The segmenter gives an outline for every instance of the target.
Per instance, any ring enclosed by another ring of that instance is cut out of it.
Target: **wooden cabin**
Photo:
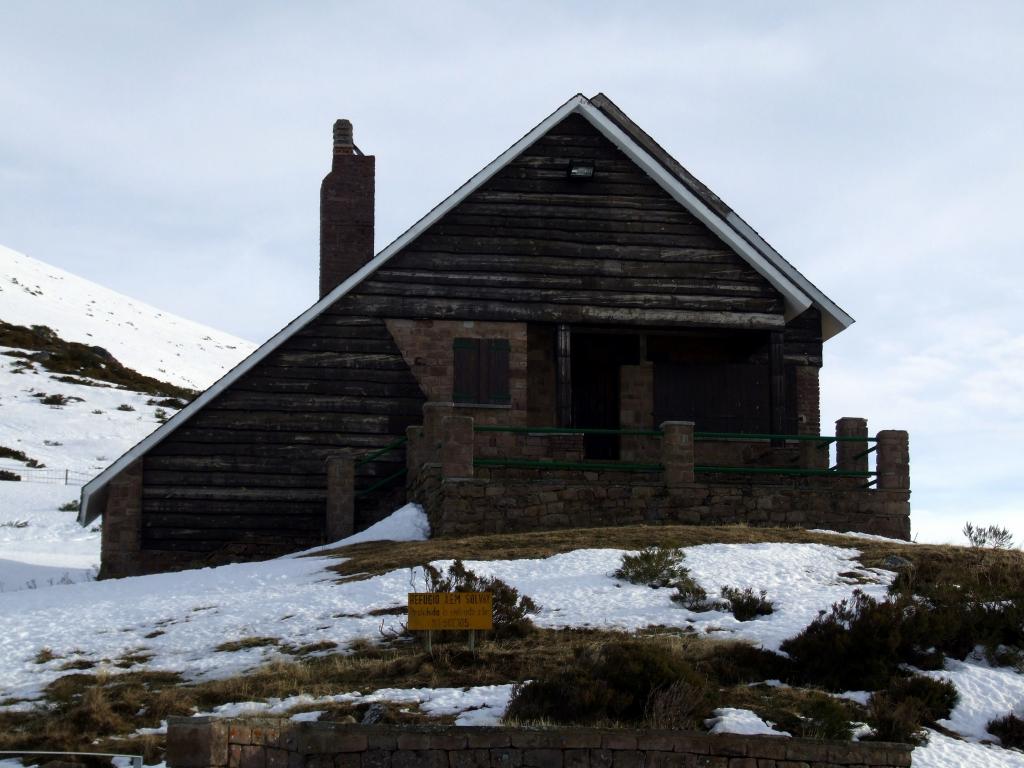
[[[889,429],[870,437],[865,419],[841,419],[833,435],[820,434],[819,381],[823,343],[854,321],[604,95],[567,101],[382,251],[373,256],[374,158],[358,150],[348,121],[335,123],[332,168],[322,184],[320,299],[227,375],[87,485],[82,491],[81,524],[103,516],[102,576],[116,576],[273,555],[335,540],[386,515],[408,499],[425,505],[435,536],[643,522],[740,522],[856,530],[906,538],[909,534],[909,465],[906,433]]]

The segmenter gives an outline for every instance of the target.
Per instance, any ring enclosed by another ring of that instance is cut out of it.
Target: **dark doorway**
[[[640,344],[638,335],[628,335],[573,332],[572,339],[573,426],[587,428],[618,429],[620,404],[620,366],[638,364],[640,360]],[[586,435],[585,440],[585,455],[587,459],[604,460],[616,460],[619,456],[619,439],[617,435]]]

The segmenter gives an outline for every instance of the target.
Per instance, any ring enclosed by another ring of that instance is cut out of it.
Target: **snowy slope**
[[[47,325],[63,339],[103,347],[123,364],[145,375],[192,389],[202,390],[208,387],[253,350],[255,345],[231,335],[162,311],[0,245],[0,320],[20,326]]]
[[[88,577],[99,560],[99,528],[84,529],[77,525],[75,511],[59,511],[59,507],[79,498],[81,485],[158,427],[162,417],[173,415],[176,407],[150,395],[114,387],[106,382],[55,373],[46,368],[45,359],[27,357],[31,352],[0,346],[0,470],[14,472],[22,481],[0,481],[0,592],[78,581]],[[0,246],[0,321],[19,326],[46,325],[63,340],[104,347],[125,366],[146,375],[188,388],[204,389],[253,350],[253,344],[157,310],[85,280]],[[47,402],[42,398],[58,396],[63,402]]]

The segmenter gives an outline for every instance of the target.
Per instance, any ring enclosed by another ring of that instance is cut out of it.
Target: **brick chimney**
[[[354,144],[352,124],[347,120],[342,119],[335,122],[333,128],[333,154],[332,169],[322,182],[320,212],[320,298],[324,296],[373,258],[374,231],[375,157],[362,154]]]

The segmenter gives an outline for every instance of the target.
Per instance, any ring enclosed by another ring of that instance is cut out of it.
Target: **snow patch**
[[[748,735],[768,735],[784,737],[792,736],[787,732],[775,730],[772,723],[763,720],[753,712],[748,710],[727,707],[714,710],[714,717],[704,721],[711,734],[720,734],[724,733]]]

